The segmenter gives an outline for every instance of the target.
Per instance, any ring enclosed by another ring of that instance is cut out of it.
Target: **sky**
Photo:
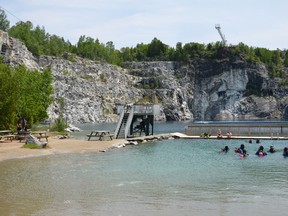
[[[279,49],[283,50],[288,48],[288,0],[0,0],[0,7],[5,10],[7,18],[10,22],[10,27],[21,21],[31,21],[34,26],[44,27],[46,32],[50,34],[54,34],[68,40],[73,44],[76,44],[80,36],[84,35],[95,39],[99,39],[101,43],[112,41],[116,48],[120,49],[124,47],[133,47],[141,43],[148,44],[155,38],[174,48],[179,41],[183,44],[194,42],[207,44],[221,41],[221,37],[215,27],[216,24],[220,24],[222,33],[224,34],[228,44],[236,45],[241,42],[249,46],[266,48],[272,50]]]

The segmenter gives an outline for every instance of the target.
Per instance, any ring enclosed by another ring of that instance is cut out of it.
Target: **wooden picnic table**
[[[46,139],[47,143],[48,141],[48,137],[50,136],[48,136],[46,131],[32,131],[31,134],[37,137],[37,138],[40,142],[42,138]]]
[[[98,131],[93,131],[89,134],[87,134],[88,138],[88,142],[92,137],[95,137],[99,139],[101,141],[105,139],[107,137],[109,137],[112,141],[114,134],[110,134],[110,131],[102,130],[96,130]]]
[[[10,130],[0,130],[0,135],[11,134],[13,132]]]
[[[16,136],[15,136],[11,130],[0,130],[0,142],[4,142],[4,139],[9,140],[9,138],[12,143],[13,138],[14,140]]]
[[[21,130],[19,131],[18,131],[17,135],[16,135],[19,140],[19,142],[22,142],[22,140],[26,140],[27,135],[31,134],[30,133],[30,131]]]
[[[48,137],[50,136],[48,136],[46,131],[18,131],[18,135],[17,135],[20,142],[22,142],[22,140],[26,140],[26,137],[30,134],[31,134],[36,137],[40,142],[42,138],[43,139],[46,139],[47,143],[48,141]]]

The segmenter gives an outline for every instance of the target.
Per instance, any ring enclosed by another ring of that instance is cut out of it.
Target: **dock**
[[[222,133],[222,138],[228,138],[227,133],[230,132],[232,133],[231,140],[232,138],[243,139],[288,139],[288,125],[251,125],[228,125],[218,124],[220,125],[214,124],[216,125],[194,125],[188,126],[185,129],[186,138],[190,137],[191,138],[218,138],[216,133],[220,130]]]
[[[127,141],[131,142],[135,142],[139,143],[163,140],[172,139],[170,138],[177,139],[220,139],[216,137],[218,136],[211,136],[207,137],[199,136],[188,135],[183,133],[176,132],[174,133],[163,134],[151,135],[147,136],[135,137],[127,138]],[[231,140],[235,139],[250,140],[288,140],[288,136],[283,137],[279,137],[259,136],[233,136],[230,138],[226,138],[224,135],[222,139],[223,140]]]

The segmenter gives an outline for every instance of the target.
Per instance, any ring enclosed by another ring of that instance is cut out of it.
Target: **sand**
[[[91,141],[83,140],[79,140],[70,138],[64,139],[60,139],[56,137],[49,137],[48,144],[48,148],[38,149],[33,149],[21,148],[24,144],[23,142],[21,143],[17,140],[13,140],[12,142],[9,140],[0,143],[0,161],[12,159],[41,156],[54,154],[69,153],[75,153],[96,152],[105,151],[109,149],[113,146],[118,145],[125,143],[125,139],[115,139],[107,141],[99,141],[89,140]]]
[[[0,142],[0,161],[11,159],[16,159],[21,158],[42,156],[55,154],[72,153],[100,152],[107,151],[113,147],[117,147],[122,146],[128,142],[126,139],[116,139],[105,141],[93,140],[87,141],[89,140],[83,140],[75,139],[71,138],[61,139],[57,136],[50,136],[48,140],[48,145],[46,148],[38,149],[33,149],[23,148],[24,142],[20,143],[19,140],[13,140],[12,142],[9,140],[5,140],[5,142]],[[134,138],[129,140],[139,143],[144,141],[144,139],[149,140],[156,138],[158,140],[164,137],[169,138],[173,137],[184,138],[192,138],[184,134],[176,132],[177,133],[164,134],[139,137]]]

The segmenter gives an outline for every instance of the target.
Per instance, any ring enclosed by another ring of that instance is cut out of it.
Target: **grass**
[[[25,144],[21,147],[23,148],[34,149],[38,149],[47,148],[47,144],[45,147],[40,146],[36,144],[31,144],[27,143],[29,144]]]

